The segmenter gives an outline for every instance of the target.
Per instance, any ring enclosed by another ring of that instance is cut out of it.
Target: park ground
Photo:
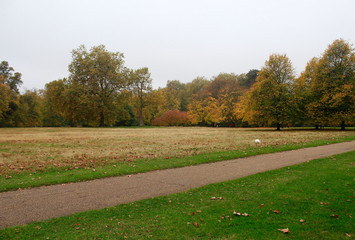
[[[22,188],[88,180],[113,176],[123,175],[162,169],[171,168],[237,158],[266,153],[289,150],[346,141],[355,140],[355,131],[322,130],[318,131],[311,129],[288,129],[281,131],[266,128],[254,129],[190,127],[165,127],[163,128],[14,128],[0,129],[0,191],[14,190]],[[261,143],[256,145],[254,139],[260,139]]]
[[[355,151],[310,161],[300,164],[269,171],[230,181],[213,184],[179,193],[125,204],[121,204],[113,207],[79,213],[72,215],[0,230],[0,238],[5,239],[157,239],[353,239],[355,233],[354,208],[354,167]]]
[[[117,237],[133,239],[156,238],[160,239],[185,238],[197,239],[204,238],[230,239],[241,238],[253,239],[284,238],[302,239],[306,237],[313,239],[348,239],[354,236],[354,221],[351,214],[354,210],[353,200],[354,172],[353,168],[355,156],[354,152],[277,170],[271,171],[232,181],[208,186],[169,196],[150,199],[96,211],[85,212],[62,218],[1,230],[0,235],[3,239],[22,238],[48,238],[101,239]],[[0,191],[14,190],[23,188],[67,182],[73,182],[106,177],[224,160],[247,156],[355,140],[355,131],[321,130],[323,131],[291,129],[276,132],[272,129],[194,128],[173,128],[50,128],[0,129]],[[249,213],[249,217],[234,216],[233,211]],[[290,228],[290,234],[284,234],[276,229]],[[262,144],[255,144],[254,139],[260,139]],[[172,203],[177,204],[172,209]],[[217,201],[211,200],[215,196]]]

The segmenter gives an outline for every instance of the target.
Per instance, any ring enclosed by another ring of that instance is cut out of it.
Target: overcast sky
[[[23,74],[23,89],[43,89],[46,83],[69,76],[68,66],[71,61],[71,51],[83,44],[89,49],[94,45],[104,44],[109,51],[125,53],[126,67],[133,68],[148,67],[152,76],[154,88],[165,87],[167,80],[179,80],[186,83],[198,76],[213,77],[222,72],[241,74],[253,69],[260,69],[271,53],[286,53],[293,63],[297,73],[303,71],[307,63],[312,57],[321,55],[330,43],[339,38],[355,43],[355,0],[347,0],[213,0],[120,0],[114,1],[102,0],[98,1],[86,0],[0,0],[0,61],[6,60],[17,71]]]

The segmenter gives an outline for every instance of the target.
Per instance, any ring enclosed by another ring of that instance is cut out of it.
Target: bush
[[[191,122],[188,114],[189,113],[176,110],[171,110],[173,111],[168,111],[162,115],[163,116],[157,118],[152,121],[152,125],[157,126],[182,126],[191,125]]]

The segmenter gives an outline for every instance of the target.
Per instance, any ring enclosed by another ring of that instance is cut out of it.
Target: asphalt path
[[[113,206],[124,203],[180,192],[209,184],[230,180],[253,174],[296,164],[312,160],[355,150],[355,141],[302,149],[254,156],[219,162],[172,169],[161,170],[131,175],[116,177],[112,177],[83,182],[48,186],[0,193],[0,229],[3,228],[30,223],[34,221],[41,221],[55,217],[65,216],[79,212]]]

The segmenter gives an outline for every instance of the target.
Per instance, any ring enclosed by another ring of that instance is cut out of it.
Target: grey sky
[[[154,88],[164,87],[168,79],[189,82],[198,76],[212,77],[221,72],[247,73],[250,69],[261,68],[271,53],[286,53],[293,63],[297,73],[301,72],[312,57],[320,55],[335,39],[342,38],[352,43],[355,39],[355,0],[339,0],[335,1],[325,0],[229,0],[125,0],[110,1],[106,0],[95,1],[83,0],[0,0],[0,23],[1,27],[0,48],[0,61],[6,60],[17,71],[23,74],[23,89],[43,88],[46,83],[68,76],[67,68],[71,60],[71,51],[83,43],[88,49],[95,45],[104,44],[108,50],[125,53],[126,66],[132,68],[148,67],[152,75]]]

